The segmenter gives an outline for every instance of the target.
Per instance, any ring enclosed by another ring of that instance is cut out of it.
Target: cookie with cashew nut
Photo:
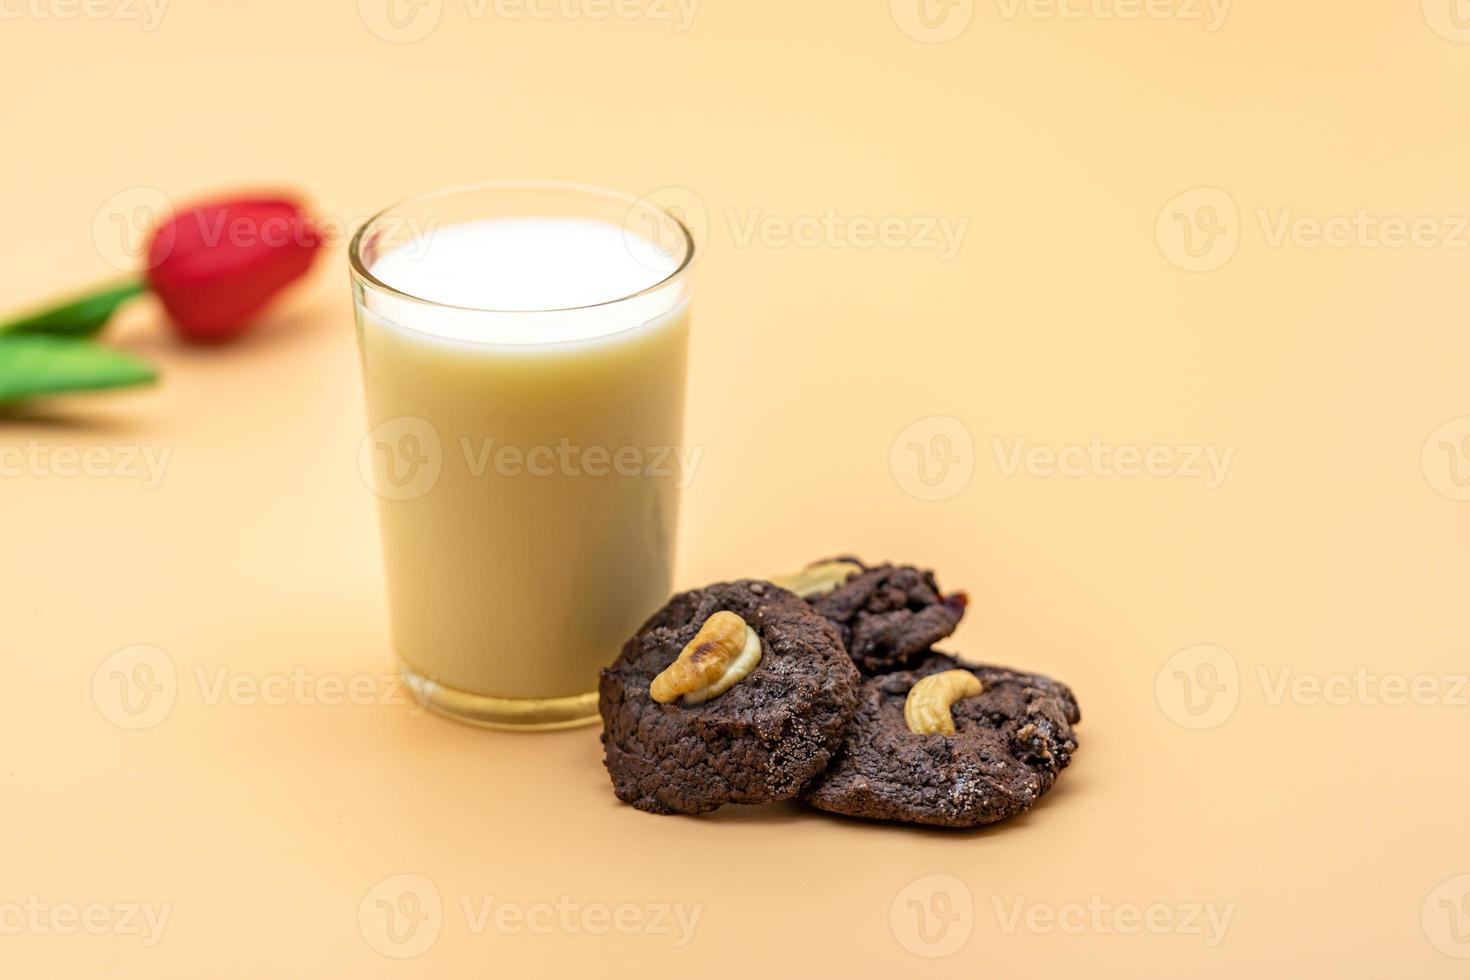
[[[914,669],[864,678],[857,711],[832,766],[804,792],[804,798],[816,808],[853,817],[961,828],[998,822],[1028,810],[1053,784],[1078,747],[1073,727],[1081,719],[1077,701],[1067,686],[1049,678],[999,667],[966,663],[946,654],[933,653]]]
[[[618,798],[646,812],[698,814],[729,803],[766,803],[795,797],[806,783],[823,771],[838,747],[856,706],[860,678],[834,627],[797,596],[765,581],[742,580],[677,594],[628,641],[615,663],[602,671],[599,692],[606,766]]]
[[[869,567],[853,557],[841,557],[816,562],[797,572],[774,577],[770,580],[801,595],[821,614],[836,626],[853,660],[864,673],[872,674],[902,669],[928,655],[932,646],[954,632],[964,614],[968,598],[961,592],[942,594],[933,572],[913,566],[885,564]]]

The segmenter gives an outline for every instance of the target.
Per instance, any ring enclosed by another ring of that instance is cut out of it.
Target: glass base
[[[564,697],[513,699],[475,694],[448,687],[420,674],[406,664],[400,663],[400,671],[419,703],[439,714],[460,722],[492,729],[524,731],[543,731],[570,728],[590,724],[599,719],[597,691]]]

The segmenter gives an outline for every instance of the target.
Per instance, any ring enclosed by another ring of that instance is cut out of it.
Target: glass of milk
[[[433,709],[461,720],[493,727],[560,728],[595,719],[597,672],[669,594],[680,488],[690,480],[699,456],[682,443],[693,239],[676,217],[643,200],[587,186],[547,183],[496,183],[437,192],[390,208],[365,223],[352,242],[350,259],[369,422],[358,463],[378,499],[393,644],[409,684]]]

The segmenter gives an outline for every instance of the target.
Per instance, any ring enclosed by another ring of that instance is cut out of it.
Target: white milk
[[[376,260],[370,269],[378,281],[429,304],[369,288],[361,296],[359,332],[366,381],[373,477],[379,493],[393,635],[398,654],[414,672],[454,691],[506,699],[566,698],[595,690],[598,670],[669,594],[679,485],[691,476],[681,441],[689,315],[683,282],[655,288],[677,269],[679,260],[614,224],[574,218],[504,218],[443,227]]]

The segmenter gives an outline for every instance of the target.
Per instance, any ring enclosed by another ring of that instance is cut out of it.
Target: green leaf
[[[114,284],[94,292],[0,325],[0,335],[21,334],[52,334],[79,337],[91,336],[99,331],[123,302],[147,290],[145,281],[137,280],[120,284]]]
[[[157,377],[156,369],[149,363],[133,355],[85,340],[66,337],[31,334],[0,336],[0,403],[41,395],[112,388],[153,382]]]

